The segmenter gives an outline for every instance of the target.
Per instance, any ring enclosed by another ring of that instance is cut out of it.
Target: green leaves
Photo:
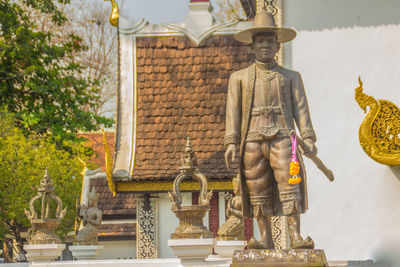
[[[55,26],[63,25],[67,20],[59,10],[57,5],[69,3],[65,0],[25,0],[16,1],[0,0],[0,27],[3,34],[0,38],[0,107],[5,107],[11,112],[16,114],[17,124],[23,129],[25,134],[36,133],[43,136],[50,134],[52,140],[60,145],[60,141],[65,139],[77,141],[76,133],[80,131],[90,131],[111,126],[113,122],[109,119],[94,115],[94,111],[99,105],[100,94],[98,81],[82,75],[83,68],[75,58],[79,52],[86,48],[81,38],[71,33],[62,35],[51,30]],[[36,24],[35,17],[48,16],[52,22],[46,27],[40,24]]]
[[[79,147],[71,142],[64,142],[63,145],[70,148],[71,153],[57,149],[56,145],[46,139],[36,135],[25,136],[19,128],[15,127],[14,123],[14,119],[12,115],[2,113],[0,117],[0,217],[0,232],[9,232],[7,224],[14,220],[18,225],[22,226],[29,227],[29,222],[23,210],[24,208],[28,209],[28,205],[31,198],[37,193],[37,189],[42,178],[46,167],[48,167],[51,178],[52,177],[56,192],[63,201],[64,206],[68,207],[68,211],[66,217],[59,226],[58,231],[62,236],[73,229],[75,216],[75,204],[76,198],[80,196],[81,188],[81,177],[80,173],[82,168],[77,156]],[[84,160],[89,159],[84,153],[80,153]]]

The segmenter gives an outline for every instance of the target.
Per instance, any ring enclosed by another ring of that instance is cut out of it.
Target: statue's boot
[[[314,247],[314,242],[309,236],[304,240],[301,236],[299,232],[299,225],[298,223],[299,217],[296,213],[296,215],[293,215],[287,216],[289,228],[289,234],[291,242],[291,248],[296,249],[313,249]]]
[[[256,240],[257,239],[253,237],[248,241],[247,246],[247,248],[250,249],[272,249],[275,247],[272,245],[267,245],[261,242]]]
[[[291,242],[292,244],[292,248],[297,249],[314,249],[314,242],[309,236],[304,240],[300,237],[299,239],[295,239]]]
[[[274,244],[272,240],[271,225],[269,216],[262,216],[258,218],[257,219],[257,220],[261,236],[260,240],[258,241],[253,237],[249,240],[248,244],[248,248],[251,249],[272,249],[274,248]]]

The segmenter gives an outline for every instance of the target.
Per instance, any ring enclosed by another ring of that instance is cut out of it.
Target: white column
[[[219,201],[219,226],[223,225],[225,222],[225,211],[226,213],[225,204],[226,199],[225,201],[226,192],[220,192],[218,193]]]

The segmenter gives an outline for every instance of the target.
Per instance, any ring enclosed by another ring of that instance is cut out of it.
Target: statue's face
[[[256,34],[253,38],[253,46],[256,60],[265,63],[273,62],[275,55],[279,49],[280,46],[278,42],[277,43],[277,38],[275,34],[269,33],[258,33],[260,34]]]
[[[91,198],[89,198],[88,201],[88,206],[93,207],[95,207],[97,204],[97,199],[93,197]]]
[[[234,181],[233,184],[233,191],[235,195],[239,194],[240,191],[239,186],[239,181]]]

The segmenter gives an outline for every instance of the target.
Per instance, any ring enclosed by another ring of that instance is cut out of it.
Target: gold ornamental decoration
[[[173,185],[173,181],[138,181],[133,182],[116,182],[116,187],[118,192],[161,192],[170,190]],[[224,181],[208,181],[208,188],[214,190],[220,191],[233,190],[232,182],[228,180]],[[200,184],[196,181],[182,181],[180,184],[180,189],[183,191],[189,191],[200,190]]]
[[[379,100],[367,95],[363,91],[363,84],[359,76],[359,85],[355,90],[355,98],[357,102],[367,115],[366,116],[360,126],[359,131],[359,140],[362,148],[372,159],[380,163],[388,165],[400,165],[400,110],[396,105],[389,101],[379,99]],[[367,107],[371,108],[367,114],[367,112]]]

